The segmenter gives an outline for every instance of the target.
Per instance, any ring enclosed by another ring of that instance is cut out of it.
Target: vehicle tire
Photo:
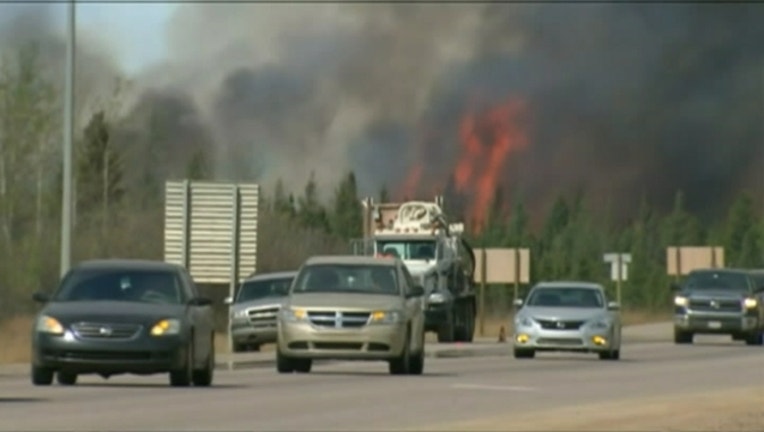
[[[310,373],[312,369],[312,359],[293,359],[294,370],[298,373]]]
[[[423,373],[425,361],[425,344],[424,331],[421,337],[421,347],[415,354],[410,357],[409,370],[409,374],[414,375],[422,375]]]
[[[745,341],[746,345],[755,346],[759,346],[764,344],[764,332],[760,331],[758,331],[754,333],[746,336]]]
[[[283,355],[280,350],[277,349],[276,358],[276,362],[277,372],[282,374],[291,373],[295,372],[296,368],[295,369],[294,359],[292,359]]]
[[[689,332],[685,332],[678,329],[674,329],[674,344],[693,344],[693,334]]]
[[[450,313],[445,322],[440,325],[437,332],[437,337],[438,343],[449,343],[454,342],[455,331],[454,324],[454,317]]]
[[[31,365],[31,380],[33,385],[38,386],[48,386],[52,384],[54,377],[54,373],[52,369]]]
[[[234,344],[233,347],[233,352],[236,353],[246,352],[248,347],[246,345],[242,344]]]
[[[261,351],[261,347],[260,344],[252,344],[248,346],[249,350],[250,351],[255,352],[259,352]]]
[[[467,332],[465,342],[472,343],[474,339],[475,327],[475,312],[473,308],[471,303],[468,303],[467,308]]]
[[[732,334],[731,337],[733,341],[743,341],[746,339],[744,335],[738,334]]]
[[[614,350],[612,351],[607,351],[599,352],[599,359],[602,360],[611,360],[616,361],[620,359],[620,350]]]
[[[474,319],[471,306],[469,303],[463,303],[459,308],[458,317],[459,315],[458,325],[455,332],[455,336],[454,340],[458,342],[472,342],[474,331],[473,324],[474,326]]]
[[[72,373],[63,371],[59,371],[56,375],[57,381],[60,385],[68,386],[72,386],[76,384],[78,377],[77,373]]]
[[[194,356],[194,344],[190,342],[186,348],[186,358],[184,364],[181,369],[170,372],[170,385],[174,387],[186,387],[192,384],[193,378]]]
[[[514,357],[517,359],[531,359],[535,357],[535,351],[532,349],[525,349],[515,348],[514,351]]]
[[[192,374],[192,382],[194,386],[203,387],[208,387],[212,385],[215,367],[215,356],[214,335],[212,338],[212,344],[204,368],[200,370],[194,370]]]
[[[410,330],[406,336],[402,352],[396,359],[390,360],[389,365],[389,373],[393,375],[404,375],[409,373],[411,364],[410,335]]]

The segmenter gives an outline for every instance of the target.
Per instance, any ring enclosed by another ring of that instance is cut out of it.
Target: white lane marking
[[[536,388],[521,386],[497,386],[493,385],[471,384],[455,384],[450,387],[457,389],[485,390],[494,391],[511,391],[528,392],[537,391]]]

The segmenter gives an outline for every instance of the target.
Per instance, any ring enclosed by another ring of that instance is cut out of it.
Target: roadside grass
[[[25,363],[30,362],[31,346],[31,335],[33,318],[28,316],[18,316],[0,323],[0,364]],[[510,314],[503,318],[495,317],[487,317],[484,322],[483,335],[480,334],[479,321],[476,325],[475,339],[493,339],[498,340],[501,329],[504,325],[507,338],[512,333]],[[623,325],[636,325],[671,320],[669,312],[651,312],[631,310],[623,310],[622,315]],[[226,333],[217,333],[215,338],[216,352],[221,353],[228,353],[228,342]],[[266,344],[261,347],[261,352],[273,352],[274,344]],[[427,342],[436,342],[436,336],[432,333],[427,333]]]

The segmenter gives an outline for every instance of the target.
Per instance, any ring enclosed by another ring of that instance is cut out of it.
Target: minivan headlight
[[[302,308],[283,308],[281,311],[281,316],[285,321],[290,322],[304,322],[308,321],[308,317],[307,310]]]
[[[371,314],[369,321],[370,324],[393,324],[397,323],[401,321],[402,315],[399,311],[376,311]]]

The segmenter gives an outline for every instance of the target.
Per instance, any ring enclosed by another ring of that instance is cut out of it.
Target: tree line
[[[533,223],[521,199],[516,199],[505,212],[499,189],[481,233],[469,235],[475,247],[528,247],[532,251],[531,266],[532,281],[555,279],[583,279],[607,282],[609,274],[601,259],[604,252],[630,252],[634,258],[624,290],[624,302],[634,308],[658,308],[666,304],[668,279],[665,268],[665,248],[669,245],[724,245],[727,266],[762,267],[763,221],[751,195],[742,192],[725,219],[708,226],[684,209],[681,191],[677,193],[673,210],[667,213],[659,212],[643,199],[640,211],[626,224],[608,221],[596,203],[587,202],[583,193],[572,196],[559,196],[540,224]],[[0,293],[0,319],[31,312],[35,306],[28,300],[33,290],[53,290],[59,279],[61,194],[60,91],[55,76],[46,76],[33,47],[0,59]],[[163,189],[165,180],[185,177],[194,180],[214,180],[210,150],[200,146],[180,153],[159,127],[137,132],[119,114],[120,93],[88,104],[89,109],[77,112],[84,120],[75,137],[73,262],[96,257],[163,259]],[[312,178],[300,192],[287,191],[283,181],[263,193],[260,215],[258,270],[263,272],[295,268],[310,255],[325,253],[350,253],[350,240],[362,236],[362,212],[355,174],[349,171],[337,185],[320,185]],[[492,304],[507,304],[507,287],[491,287]],[[387,202],[391,196],[383,187],[376,198]],[[460,209],[447,209],[448,215],[459,221]],[[327,188],[332,188],[329,199],[318,199]]]

